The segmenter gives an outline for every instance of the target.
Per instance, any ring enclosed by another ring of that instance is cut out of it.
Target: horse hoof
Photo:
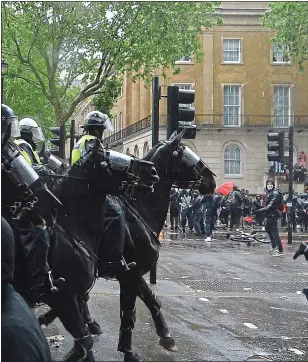
[[[160,338],[159,344],[165,349],[169,351],[175,352],[178,351],[178,347],[177,347],[173,338],[171,337],[162,337],[164,338]]]
[[[90,334],[93,335],[99,335],[103,334],[103,330],[102,332],[100,325],[94,320],[91,322],[86,324],[88,324],[88,329]]]
[[[133,353],[127,354],[125,354],[124,358],[124,362],[136,362],[141,361],[141,358],[139,354],[134,352]]]

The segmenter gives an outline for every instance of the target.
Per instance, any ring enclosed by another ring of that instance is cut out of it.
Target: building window
[[[134,150],[134,156],[139,158],[139,150],[138,145],[135,145]]]
[[[123,114],[122,110],[119,114],[119,130],[122,130],[123,128]]]
[[[223,42],[223,62],[226,63],[240,63],[241,61],[241,40],[239,39],[224,39]]]
[[[150,148],[148,142],[147,141],[144,143],[143,152],[143,158],[148,152],[149,154]]]
[[[126,150],[126,155],[130,155],[130,149],[128,147]]]
[[[277,127],[289,127],[290,125],[291,107],[291,88],[289,85],[285,86],[286,85],[283,85],[279,86],[275,86],[274,89],[274,126]]]
[[[181,58],[176,60],[175,63],[175,64],[182,63],[192,63],[192,58],[189,56],[185,56]]]
[[[289,64],[291,61],[287,50],[285,50],[274,44],[273,43],[272,52],[272,60],[273,64]]]
[[[180,88],[178,89],[188,90],[192,90],[193,88],[193,84],[191,83],[174,83],[173,86],[176,86]]]
[[[241,174],[241,149],[236,145],[230,145],[225,148],[224,155],[224,172],[225,176],[240,176]]]
[[[229,127],[240,126],[241,101],[241,85],[224,85],[223,92],[223,102],[224,110],[223,108],[224,120],[224,126]]]

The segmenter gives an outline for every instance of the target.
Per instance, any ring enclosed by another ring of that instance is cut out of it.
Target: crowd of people
[[[231,231],[240,226],[242,217],[253,216],[256,225],[263,226],[265,222],[266,215],[257,211],[265,207],[267,188],[264,195],[250,196],[249,191],[234,186],[233,190],[224,196],[218,192],[213,195],[209,195],[201,196],[198,190],[178,189],[172,188],[170,198],[170,230],[175,231],[179,230],[184,233],[189,229],[197,238],[202,235],[206,236],[206,241],[211,241],[212,233],[215,228],[217,222]],[[300,195],[294,193],[292,201],[293,206],[292,223],[294,230],[308,231],[308,191]],[[281,193],[282,199],[282,205],[279,211],[279,217],[281,220],[280,227],[287,227],[287,210],[286,205],[290,195]]]

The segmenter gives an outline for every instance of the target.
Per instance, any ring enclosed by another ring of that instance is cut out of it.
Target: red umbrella
[[[216,193],[220,193],[224,196],[225,196],[231,191],[233,191],[233,188],[235,184],[233,183],[235,182],[226,182],[222,184],[217,188]]]

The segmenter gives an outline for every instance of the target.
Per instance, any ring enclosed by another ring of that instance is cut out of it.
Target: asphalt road
[[[276,258],[267,253],[268,245],[254,243],[250,246],[222,239],[224,232],[219,230],[211,243],[205,243],[203,239],[195,240],[189,235],[185,238],[178,234],[170,234],[166,227],[157,271],[158,283],[152,288],[162,301],[164,314],[178,347],[178,352],[165,351],[159,344],[150,314],[139,299],[137,303],[137,322],[134,330],[133,345],[144,361],[308,361],[308,302],[300,290],[308,284],[308,272],[306,260],[302,257],[295,261],[291,258],[298,245],[297,241],[307,236],[297,237],[293,246],[288,246],[284,237],[286,256]],[[116,351],[118,338],[119,320],[119,286],[117,282],[100,279],[92,290],[89,304],[92,315],[100,324],[104,332],[102,336],[95,336],[94,354],[97,361],[114,361],[123,360],[123,355]],[[43,330],[48,337],[57,336],[58,341],[50,343],[53,359],[60,360],[73,345],[73,341],[57,319],[53,324]]]

